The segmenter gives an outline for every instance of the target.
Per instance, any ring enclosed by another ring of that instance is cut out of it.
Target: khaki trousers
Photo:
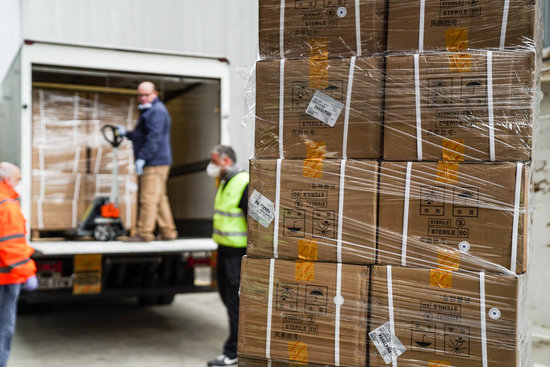
[[[166,194],[166,185],[170,169],[170,166],[153,166],[151,167],[145,167],[143,173],[139,178],[138,209],[138,217],[136,233],[149,241],[156,239],[154,233],[156,224],[158,226],[160,235],[166,239],[173,239],[177,238],[177,233],[172,215],[168,198]]]

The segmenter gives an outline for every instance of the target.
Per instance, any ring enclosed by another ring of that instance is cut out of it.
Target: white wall
[[[248,159],[253,153],[253,127],[251,123],[244,127],[240,124],[245,112],[244,93],[245,81],[238,76],[253,67],[257,53],[257,36],[258,0],[81,0],[0,0],[0,21],[5,17],[10,21],[17,22],[16,12],[7,5],[10,5],[18,10],[18,4],[21,3],[21,38],[39,40],[163,50],[226,57],[231,63],[231,97],[230,136],[241,136],[241,141],[231,141],[237,151],[241,166],[246,168]],[[10,17],[4,9],[12,12]],[[0,74],[5,69],[0,65]],[[17,45],[20,36],[14,41]],[[2,51],[1,61],[5,57]]]
[[[20,4],[20,0],[2,0],[0,3],[0,30],[1,38],[0,45],[1,49],[0,56],[0,85],[2,80],[3,80],[13,58],[16,54],[20,44],[21,40]]]
[[[534,193],[530,201],[532,218],[531,237],[531,244],[529,260],[529,285],[528,290],[529,294],[530,318],[536,325],[550,328],[550,313],[548,309],[550,302],[550,294],[547,290],[550,283],[550,176],[550,81],[542,83],[541,87],[544,97],[541,103],[540,116],[535,125],[535,144],[533,164],[533,173]],[[544,332],[550,336],[550,329]]]

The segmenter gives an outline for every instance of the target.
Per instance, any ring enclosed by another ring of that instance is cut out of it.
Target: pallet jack
[[[93,203],[88,207],[78,227],[77,232],[77,236],[92,236],[99,241],[111,241],[120,236],[126,235],[127,232],[120,217],[120,211],[118,205],[118,146],[123,142],[123,136],[119,134],[117,127],[110,125],[104,125],[101,130],[105,139],[113,148],[113,170],[112,175],[113,177],[110,196],[99,196],[95,198]]]

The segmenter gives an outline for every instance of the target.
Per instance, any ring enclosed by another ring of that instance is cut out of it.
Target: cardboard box
[[[331,367],[326,364],[316,364],[308,363],[306,364],[298,363],[286,360],[276,360],[261,358],[252,357],[243,355],[238,355],[238,366],[241,367],[301,367],[305,366],[310,367]]]
[[[88,208],[93,202],[90,200],[81,199],[77,200],[47,200],[33,199],[31,205],[31,229],[36,230],[48,231],[65,230],[76,230],[79,222],[81,221]],[[137,211],[137,202],[127,202],[119,201],[120,217],[125,227],[129,229],[135,226]]]
[[[518,163],[494,163],[476,164],[443,162],[435,163],[420,162],[410,163],[410,181],[407,180],[407,162],[382,162],[380,172],[380,181],[378,249],[377,263],[432,268],[444,267],[453,270],[486,270],[498,272],[510,271],[520,273],[526,272],[527,256],[527,219],[526,210],[527,202],[529,166]]]
[[[366,366],[366,322],[368,295],[369,268],[365,266],[311,262],[298,262],[270,259],[255,259],[244,257],[241,280],[238,353],[263,358],[267,355],[272,359],[304,363],[333,364],[339,360],[339,366]]]
[[[388,57],[386,61],[387,68],[384,139],[384,160],[422,160],[491,161],[491,131],[494,135],[494,161],[525,161],[531,159],[535,103],[535,53],[526,51],[494,52],[491,59],[488,53],[456,54],[450,53],[424,54],[419,57],[418,65],[420,94],[417,105],[415,90],[415,63],[413,55]],[[420,121],[421,155],[417,146],[417,125]],[[488,60],[492,60],[492,73],[488,73]],[[489,117],[492,105],[493,120]],[[487,87],[492,81],[492,89]],[[488,91],[492,90],[492,100]],[[491,120],[494,126],[491,130]]]
[[[315,57],[319,55],[334,57],[347,57],[357,55],[366,55],[383,52],[385,48],[385,21],[386,9],[384,0],[360,0],[359,2],[342,0],[325,0],[321,1],[307,0],[286,0],[282,11],[280,0],[259,0],[259,45],[261,58],[300,58]],[[283,44],[280,43],[280,32],[284,32]],[[284,24],[281,24],[281,14],[284,9]],[[356,14],[357,4],[360,12]]]
[[[538,14],[536,0],[512,0],[508,2],[501,0],[426,0],[424,12],[424,26],[420,26],[421,0],[389,0],[388,37],[388,51],[427,50],[438,50],[461,51],[466,49],[534,47],[534,40],[538,31],[537,24]],[[419,39],[419,28],[423,28],[423,41],[421,46]],[[510,6],[505,14],[505,2]],[[502,38],[502,31],[503,23],[506,28]]]
[[[281,61],[261,61],[256,64],[256,113],[255,136],[255,158],[342,158],[345,145],[347,158],[379,158],[381,153],[380,143],[383,96],[383,59],[378,57],[373,58],[357,58],[355,62],[349,106],[349,122],[345,130],[346,108],[348,97],[351,59],[299,60],[288,60],[284,61],[283,92],[282,99],[280,89]],[[283,111],[282,128],[279,113]],[[279,157],[282,149],[284,157]],[[281,127],[283,136],[279,136]]]
[[[399,366],[423,366],[427,367],[444,366],[476,367],[482,365],[483,354],[482,345],[486,346],[487,366],[510,367],[527,365],[528,350],[527,329],[529,324],[525,312],[525,276],[504,276],[479,273],[444,272],[437,270],[390,267],[374,266],[372,270],[371,291],[371,307],[369,331],[369,366],[378,367],[392,365],[389,349],[392,319],[395,332],[393,342],[394,351],[405,351],[396,358]],[[374,341],[379,345],[385,343],[379,350]]]
[[[47,170],[43,171],[33,169],[33,180],[31,189],[32,197],[31,229],[44,230],[64,230],[75,229],[85,212],[96,196],[109,196],[111,187],[112,179],[111,175],[64,174],[54,171]],[[123,222],[128,229],[136,223],[137,201],[137,190],[136,177],[132,175],[122,175],[118,177],[119,187],[119,206]]]
[[[278,220],[274,217],[277,211],[275,207],[277,194],[277,160],[251,160],[250,167],[248,238],[247,254],[251,257],[298,259],[305,260],[338,262],[340,249],[342,263],[373,264],[375,259],[376,239],[377,178],[378,166],[377,161],[346,161],[342,188],[341,183],[341,160],[335,160],[281,160]],[[339,220],[340,202],[342,202],[342,227],[339,231]],[[341,232],[341,242],[340,247],[338,240]],[[278,240],[273,240],[276,232]],[[343,194],[343,202],[339,199]]]

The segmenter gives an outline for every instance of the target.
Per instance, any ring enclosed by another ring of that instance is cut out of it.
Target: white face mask
[[[221,172],[221,167],[214,164],[213,162],[209,163],[206,169],[206,172],[209,177],[215,178],[220,176]]]
[[[152,107],[152,103],[147,103],[143,104],[140,104],[137,106],[139,110],[143,110],[148,109]]]

